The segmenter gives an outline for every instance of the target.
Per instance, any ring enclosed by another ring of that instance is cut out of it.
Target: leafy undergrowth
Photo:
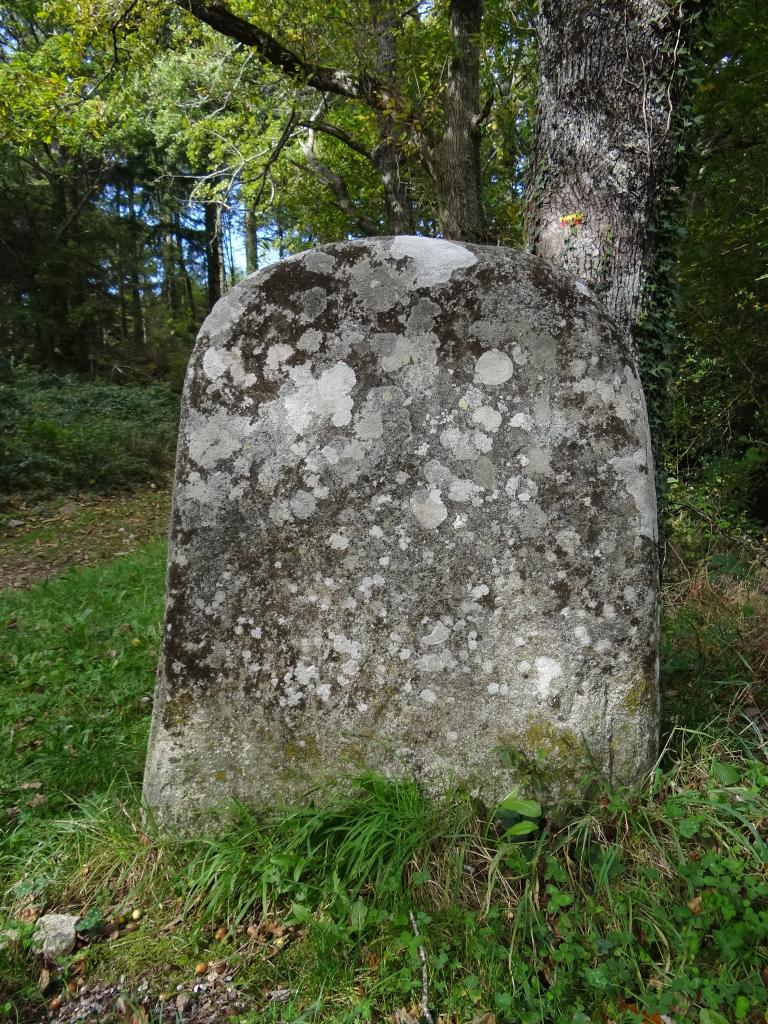
[[[703,722],[702,688],[710,724],[674,728],[657,769],[638,793],[608,791],[596,780],[584,780],[589,796],[581,808],[529,808],[530,834],[513,835],[460,792],[429,800],[410,781],[388,782],[371,775],[326,797],[324,805],[256,817],[243,810],[206,840],[162,837],[140,819],[139,790],[162,602],[163,546],[155,543],[101,568],[78,570],[26,593],[5,594],[0,602],[6,704],[0,711],[0,782],[7,813],[0,865],[8,921],[19,937],[0,952],[0,1007],[10,1019],[44,1020],[47,1002],[62,1021],[99,1009],[98,1020],[155,1021],[209,1020],[213,1012],[244,1022],[392,1020],[410,1024],[424,1018],[423,988],[426,977],[430,1013],[446,1022],[634,1022],[646,1020],[764,1022],[768,996],[768,881],[765,835],[768,818],[766,736],[761,717],[764,574],[756,564],[738,578],[712,572],[710,563],[675,582],[663,657],[677,710],[692,694],[690,722]],[[29,944],[34,917],[51,910],[71,911],[80,917],[78,947],[57,973],[39,983],[41,963]],[[217,991],[238,996],[205,1016]]]
[[[164,384],[126,385],[64,377],[20,367],[11,371],[0,383],[0,495],[23,493],[45,496],[82,491],[111,492],[133,486],[166,483],[173,467],[180,399]]]

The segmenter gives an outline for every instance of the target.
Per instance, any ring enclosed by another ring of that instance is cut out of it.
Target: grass
[[[766,574],[755,558],[740,576],[714,571],[711,559],[670,579],[664,651],[664,672],[677,710],[659,767],[638,792],[609,791],[592,779],[584,807],[546,808],[530,836],[511,837],[460,792],[428,800],[413,782],[362,777],[353,791],[339,789],[322,804],[256,815],[245,810],[212,838],[189,840],[158,836],[140,819],[139,790],[162,609],[163,545],[153,543],[102,567],[79,569],[30,591],[0,596],[4,704],[0,712],[0,785],[6,812],[0,869],[7,919],[15,925],[45,910],[71,910],[83,919],[83,939],[53,986],[75,989],[109,981],[133,992],[146,980],[144,1020],[174,1020],[168,1001],[180,985],[189,993],[211,965],[225,964],[243,997],[240,1021],[298,1021],[418,1020],[422,1014],[422,949],[427,961],[430,1009],[447,1021],[574,1024],[672,1019],[707,1024],[764,1021],[768,1004],[767,733],[764,727]],[[20,924],[20,941],[0,954],[0,1010],[10,1019],[38,1019],[51,992],[40,994],[29,925]]]

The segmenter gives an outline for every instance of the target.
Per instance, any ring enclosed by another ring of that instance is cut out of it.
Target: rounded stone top
[[[414,236],[340,242],[299,254],[249,276],[218,303],[200,331],[185,385],[177,462],[163,655],[145,792],[150,805],[292,798],[314,781],[367,767],[390,773],[408,771],[431,785],[453,773],[490,799],[516,780],[499,766],[498,747],[510,747],[536,758],[540,747],[574,779],[585,744],[609,774],[628,779],[650,760],[655,732],[655,503],[647,421],[637,371],[625,337],[587,287],[537,257],[506,250]]]

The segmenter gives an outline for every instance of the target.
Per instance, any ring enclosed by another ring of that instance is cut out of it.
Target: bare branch
[[[277,144],[273,149],[263,168],[261,181],[259,189],[254,201],[253,206],[257,206],[261,201],[270,171],[272,166],[277,160],[290,137],[294,122],[295,108],[292,108]]]

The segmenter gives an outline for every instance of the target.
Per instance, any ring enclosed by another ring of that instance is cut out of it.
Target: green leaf
[[[538,826],[535,822],[528,820],[523,820],[513,825],[509,828],[505,830],[504,837],[514,837],[527,835],[538,830]]]
[[[728,1024],[727,1019],[723,1016],[715,1011],[704,1008],[700,1008],[700,1024]]]
[[[365,922],[368,912],[368,907],[362,899],[358,898],[350,907],[350,920],[352,928],[357,931],[361,930]]]
[[[504,811],[516,813],[525,818],[533,818],[537,819],[541,817],[542,811],[541,805],[536,801],[517,798],[514,794],[510,794],[498,805],[497,812]]]
[[[712,767],[712,774],[714,778],[724,786],[730,786],[738,784],[740,780],[740,773],[734,765],[720,762],[714,761]]]

